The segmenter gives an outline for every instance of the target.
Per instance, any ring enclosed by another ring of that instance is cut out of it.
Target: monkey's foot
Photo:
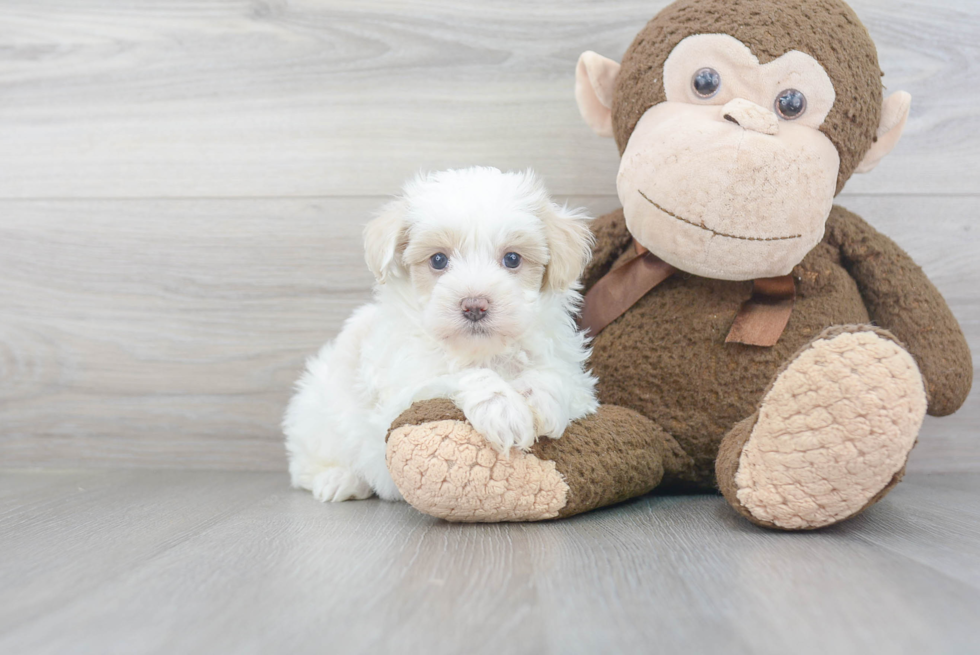
[[[722,492],[735,509],[757,524],[789,530],[813,529],[830,525],[854,516],[882,498],[900,480],[926,411],[926,397],[922,378],[914,359],[887,332],[868,326],[849,326],[829,329],[803,349],[775,378],[755,415],[736,425],[723,441],[717,463],[717,476]]]
[[[560,440],[542,438],[527,453],[513,448],[507,456],[492,448],[449,400],[419,402],[392,423],[386,453],[389,472],[406,501],[426,514],[457,522],[535,521],[568,516],[644,494],[658,485],[664,474],[664,462],[676,467],[690,466],[689,460],[670,437],[642,415],[623,408],[603,405],[596,414],[572,423]]]
[[[567,503],[568,487],[552,461],[543,460],[515,448],[506,456],[494,449],[465,419],[450,401],[431,401],[417,406],[423,416],[399,418],[390,431],[386,450],[389,472],[407,502],[426,514],[451,521],[470,522],[533,521],[554,518]]]

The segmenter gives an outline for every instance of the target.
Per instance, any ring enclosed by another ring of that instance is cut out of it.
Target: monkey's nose
[[[779,129],[778,120],[774,112],[768,110],[748,100],[737,98],[724,105],[721,109],[721,114],[724,119],[738,125],[744,129],[750,130],[769,135],[776,135]]]
[[[472,297],[464,299],[461,303],[462,312],[465,318],[470,321],[476,322],[484,319],[487,313],[489,307],[489,303],[487,299],[482,297]]]

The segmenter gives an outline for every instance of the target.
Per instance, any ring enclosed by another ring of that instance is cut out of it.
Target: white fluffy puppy
[[[569,422],[596,411],[595,380],[583,367],[589,350],[572,317],[581,299],[577,280],[589,258],[592,239],[585,214],[555,205],[532,173],[504,173],[492,168],[469,168],[419,176],[364,229],[367,264],[376,277],[375,301],[356,310],[337,337],[310,360],[286,412],[283,424],[293,486],[310,490],[321,502],[370,497],[373,491],[388,501],[402,499],[385,466],[385,436],[393,420],[416,400],[451,397],[476,429],[500,450],[531,447],[538,435],[559,439]]]

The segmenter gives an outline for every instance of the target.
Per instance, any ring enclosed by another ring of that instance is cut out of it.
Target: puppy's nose
[[[465,318],[470,321],[476,322],[485,318],[489,305],[487,298],[480,297],[478,298],[465,298],[461,303],[462,312]]]

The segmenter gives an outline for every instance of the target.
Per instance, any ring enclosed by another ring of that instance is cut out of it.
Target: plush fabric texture
[[[386,436],[386,444],[390,439],[393,430],[407,425],[421,425],[428,422],[445,421],[466,421],[465,414],[449,399],[435,399],[416,403],[405,411],[392,423]]]
[[[949,415],[961,407],[970,391],[973,379],[973,364],[970,349],[957,321],[941,294],[913,260],[894,242],[880,234],[857,215],[842,209],[837,209],[838,220],[828,222],[826,241],[840,251],[842,265],[857,282],[872,320],[895,334],[916,359],[925,379],[929,401],[928,414],[935,416]]]
[[[731,506],[743,517],[759,526],[775,529],[780,528],[771,522],[762,520],[753,515],[747,508],[742,505],[737,496],[738,488],[735,481],[739,466],[742,451],[751,436],[759,415],[755,413],[739,422],[730,430],[721,443],[716,461],[716,476],[719,490]]]
[[[752,283],[711,280],[680,272],[651,291],[595,338],[590,366],[598,376],[601,405],[597,414],[574,423],[560,440],[542,440],[521,457],[530,459],[504,475],[515,475],[513,490],[534,489],[530,501],[467,484],[448,477],[459,456],[454,447],[441,451],[435,441],[450,439],[472,444],[473,433],[454,426],[466,426],[462,413],[447,400],[417,403],[392,425],[402,429],[408,446],[388,443],[389,466],[407,500],[424,512],[457,520],[533,520],[571,515],[649,491],[712,491],[720,487],[735,509],[758,524],[785,529],[817,527],[818,519],[778,525],[775,513],[755,515],[743,504],[735,481],[743,452],[759,420],[759,406],[778,417],[800,411],[800,402],[773,395],[774,383],[818,337],[839,334],[842,326],[878,324],[891,331],[910,353],[904,360],[898,347],[886,357],[876,357],[877,341],[858,351],[876,361],[890,358],[921,370],[923,403],[928,395],[930,413],[951,413],[963,402],[972,382],[972,364],[964,336],[938,291],[902,249],[847,210],[834,206],[828,220],[825,237],[794,270],[798,300],[780,341],[770,349],[724,342],[741,304],[752,295]],[[631,254],[631,240],[621,209],[594,220],[594,259],[582,278],[587,288]],[[915,430],[903,430],[901,446],[869,484],[835,516],[851,516],[883,496],[898,480]],[[541,505],[533,498],[546,486],[524,470],[551,463],[568,488],[564,502],[556,509],[554,495]],[[496,451],[486,452],[487,464],[496,465]],[[861,327],[860,331],[883,335],[877,328]]]
[[[907,296],[898,291],[884,300],[905,310],[873,316],[881,327],[891,330],[908,348],[922,371],[929,395],[952,399],[942,406],[943,411],[955,411],[969,390],[972,368],[964,336],[940,294],[903,250],[851,213],[835,206],[828,220],[826,236],[792,272],[797,281],[797,298],[793,313],[779,342],[769,349],[723,342],[742,302],[750,297],[753,283],[720,281],[679,273],[656,287],[595,339],[590,363],[599,380],[598,390],[601,402],[627,407],[647,417],[671,435],[696,462],[693,479],[679,484],[682,489],[714,490],[715,486],[715,461],[721,441],[735,424],[752,415],[777,372],[804,346],[831,326],[872,323],[869,307],[880,308],[875,300],[881,293],[874,283],[899,271]],[[592,226],[597,236],[594,260],[583,277],[588,287],[629,252],[629,234],[620,210],[597,219]],[[853,236],[861,235],[864,245],[856,250],[873,255],[862,261],[861,286],[847,269],[856,262],[842,255],[855,250]],[[933,350],[931,338],[943,345],[943,353]]]
[[[758,418],[757,413],[735,425],[722,442],[716,465],[719,490],[737,512],[751,522],[762,527],[778,530],[789,530],[769,521],[760,520],[738,501],[735,479],[739,465],[742,449],[750,436]],[[861,508],[850,516],[856,516],[882,499],[901,481],[905,472],[904,465],[881,490],[876,494]],[[792,530],[807,529],[816,529],[823,526],[814,526],[807,528],[798,528]]]
[[[645,417],[625,408],[610,406],[572,424],[559,441],[542,438],[526,453],[514,449],[507,457],[490,448],[449,400],[434,400],[416,403],[392,424],[387,451],[390,471],[405,500],[424,513],[457,522],[532,521],[568,516],[629,499],[655,489],[666,475],[672,481],[690,478],[693,462],[672,438]]]
[[[651,491],[660,484],[667,468],[672,476],[683,475],[690,470],[692,462],[669,435],[643,416],[622,407],[604,406],[595,414],[572,423],[560,440],[541,439],[530,450],[539,459],[554,461],[569,488],[568,505],[559,512],[560,518],[596,508],[620,502]]]
[[[744,127],[768,135],[776,135],[779,130],[779,123],[775,114],[768,109],[764,109],[752,102],[740,98],[732,101],[725,106],[726,115],[731,117]]]
[[[650,291],[594,338],[590,363],[602,404],[597,414],[574,423],[560,440],[539,442],[521,461],[525,467],[555,466],[540,476],[559,475],[568,489],[561,507],[542,510],[534,516],[566,516],[649,491],[721,491],[736,510],[759,525],[782,529],[811,529],[850,517],[881,498],[900,478],[924,411],[937,415],[951,414],[964,402],[972,383],[972,361],[965,337],[941,295],[906,253],[854,214],[833,205],[821,234],[812,234],[814,247],[792,268],[797,293],[793,311],[779,341],[771,348],[724,342],[741,305],[752,295],[753,280],[726,279],[724,270],[695,275],[662,256],[681,270]],[[624,57],[612,97],[612,127],[621,155],[644,113],[665,100],[663,64],[678,43],[695,34],[728,34],[747,46],[763,66],[796,49],[816,59],[832,81],[836,98],[820,128],[839,154],[835,193],[839,192],[875,142],[882,114],[882,88],[875,46],[854,12],[840,0],[678,0],[657,14],[637,36]],[[446,484],[459,456],[454,447],[440,452],[439,439],[451,438],[474,446],[458,414],[443,406],[429,423],[424,410],[399,430],[412,440],[404,458],[398,445],[389,443],[389,456],[408,471],[407,485],[428,485],[426,500],[438,513],[460,503],[486,517],[487,490],[454,501],[463,472]],[[621,209],[593,221],[593,257],[582,278],[585,291],[630,256],[633,239]],[[535,491],[523,507],[534,506],[543,484],[523,473],[506,473]],[[887,107],[885,123],[903,122],[906,99],[900,96]],[[699,225],[711,231],[710,216],[698,215]],[[523,501],[510,497],[505,504],[513,508]],[[833,184],[833,170],[825,182],[828,194]],[[439,437],[427,433],[441,424]],[[637,235],[637,241],[659,255]]]
[[[624,56],[614,95],[613,110],[613,130],[621,155],[637,123],[646,110],[666,99],[662,77],[663,64],[675,46],[686,37],[696,34],[728,34],[745,43],[764,65],[793,49],[813,56],[823,66],[834,85],[838,100],[820,128],[836,146],[841,158],[837,187],[838,194],[859,164],[875,138],[879,126],[882,100],[881,74],[874,43],[853,10],[840,0],[679,0],[658,13],[636,37]]]
[[[750,434],[742,448],[734,478],[735,500],[755,518],[784,529],[813,529],[849,518],[862,510],[904,467],[925,414],[926,401],[922,378],[912,357],[886,332],[867,326],[850,326],[828,330],[799,353],[779,375],[765,395]]]
[[[627,407],[644,415],[672,435],[696,463],[695,490],[714,490],[714,461],[722,438],[734,424],[752,414],[774,374],[794,353],[830,325],[869,323],[869,317],[855,282],[842,267],[836,250],[823,241],[792,272],[797,281],[797,302],[780,341],[770,349],[724,342],[741,304],[751,297],[753,282],[731,282],[678,273],[654,289],[595,338],[590,365],[599,379],[598,390],[601,403]],[[593,266],[586,272],[587,280],[613,262],[600,260],[599,251],[605,245],[599,235],[610,232],[616,239],[622,229],[608,224],[623,221],[620,211],[597,219],[596,229],[599,246]],[[615,261],[621,253],[606,252],[606,256]]]
[[[551,461],[543,460],[513,448],[507,458],[489,446],[485,438],[466,421],[440,420],[417,425],[405,425],[390,431],[386,454],[392,478],[407,502],[426,514],[456,522],[533,521],[554,518],[567,503],[569,489]]]
[[[834,84],[821,64],[811,55],[795,50],[786,53],[767,63],[762,63],[749,47],[730,34],[697,34],[685,38],[675,47],[665,62],[663,74],[667,102],[703,105],[692,87],[692,74],[706,65],[716,69],[722,80],[717,96],[710,98],[709,105],[722,108],[723,115],[730,115],[743,127],[755,131],[768,124],[767,134],[776,134],[788,124],[801,125],[814,130],[819,128],[833,107],[836,97]],[[776,119],[773,93],[786,88],[787,77],[793,78],[792,86],[805,93],[807,103],[804,114],[789,122]],[[739,106],[751,110],[750,115],[738,110]]]
[[[575,96],[579,106],[588,108],[582,111],[583,118],[598,135],[606,137],[613,137],[611,109],[616,77],[620,68],[618,63],[601,56],[594,52],[588,51],[581,55],[576,68]]]
[[[874,143],[855,170],[855,173],[864,174],[874,169],[880,162],[898,143],[903,133],[908,120],[912,99],[911,95],[903,91],[898,91],[884,99],[881,114],[881,121]]]
[[[719,117],[722,107],[668,102],[650,109],[636,127],[622,159],[616,187],[632,236],[657,256],[678,268],[703,277],[735,281],[787,275],[823,237],[825,222],[832,206],[840,159],[833,143],[817,130],[784,120],[776,137],[736,127]]]

